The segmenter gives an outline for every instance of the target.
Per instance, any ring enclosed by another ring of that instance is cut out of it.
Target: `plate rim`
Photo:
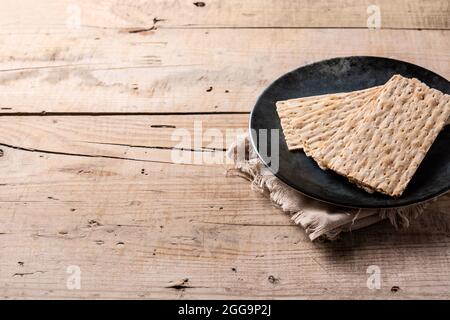
[[[253,137],[252,121],[254,112],[256,107],[266,92],[271,88],[273,84],[290,74],[295,72],[300,69],[317,64],[335,60],[343,60],[353,58],[373,58],[387,60],[406,64],[426,70],[450,83],[450,80],[433,71],[418,65],[405,61],[381,56],[359,55],[355,55],[353,56],[342,56],[321,60],[306,64],[287,72],[283,74],[270,83],[259,95],[249,115],[249,122],[248,126],[250,143],[253,149],[264,166],[270,170],[272,174],[286,184],[303,195],[318,201],[342,207],[364,209],[384,209],[399,208],[422,204],[423,203],[431,201],[436,198],[445,194],[450,191],[450,182],[447,187],[442,190],[428,196],[422,197],[415,200],[406,201],[400,204],[384,205],[355,205],[344,201],[340,202],[334,202],[329,199],[318,196],[312,195],[307,190],[298,188],[277,173],[273,171],[260,154]]]

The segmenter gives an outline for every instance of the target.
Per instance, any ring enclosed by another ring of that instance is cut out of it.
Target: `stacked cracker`
[[[303,149],[306,154],[314,159],[322,169],[330,169],[344,176],[369,192],[377,191],[392,196],[397,197],[401,195],[450,115],[450,96],[429,87],[416,79],[408,79],[396,74],[385,85],[353,92],[333,94],[280,101],[276,104],[283,131],[289,150]]]

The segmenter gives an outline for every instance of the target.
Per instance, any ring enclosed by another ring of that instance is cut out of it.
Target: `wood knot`
[[[178,290],[182,290],[190,287],[188,284],[189,280],[188,278],[184,278],[184,279],[177,280],[175,281],[171,281],[166,287],[166,288],[170,288]]]
[[[398,292],[400,289],[400,287],[398,286],[394,286],[391,288],[391,292],[394,293]]]
[[[273,284],[275,284],[279,282],[280,280],[280,279],[275,277],[272,275],[271,274],[268,278],[268,281]]]

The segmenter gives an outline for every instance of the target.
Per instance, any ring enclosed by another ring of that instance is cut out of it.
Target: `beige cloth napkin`
[[[290,215],[293,222],[303,228],[311,240],[322,239],[335,240],[339,234],[359,229],[387,219],[396,227],[408,227],[411,220],[415,218],[422,213],[429,202],[400,208],[388,209],[358,209],[339,207],[321,202],[308,197],[286,185],[272,174],[259,159],[250,144],[248,138],[248,133],[237,137],[236,141],[230,146],[226,155],[234,161],[235,167],[229,174],[236,174],[245,178],[252,182],[252,187],[266,195],[286,213]]]

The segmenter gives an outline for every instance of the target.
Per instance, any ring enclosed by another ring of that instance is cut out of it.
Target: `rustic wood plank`
[[[448,212],[450,197],[446,197],[434,204],[427,213],[408,230],[397,232],[386,223],[347,236],[337,243],[310,243],[306,236],[260,194],[250,190],[248,182],[237,177],[226,177],[222,166],[189,166],[138,162],[115,159],[96,159],[17,150],[2,146],[3,155],[0,159],[2,178],[0,189],[0,297],[51,298],[212,298],[261,298],[266,297],[295,298],[448,298],[450,285],[448,252],[450,223]],[[66,289],[67,266],[78,265],[82,270],[80,291]],[[369,290],[366,286],[368,265],[377,265],[381,268],[382,286],[380,290]],[[177,289],[169,286],[183,279],[190,279]],[[391,293],[392,286],[400,286],[400,291]]]
[[[73,25],[78,16],[81,25],[98,28],[115,28],[128,27],[149,28],[153,27],[164,28],[367,28],[367,18],[373,13],[368,6],[377,5],[380,10],[382,28],[450,29],[450,4],[444,0],[429,0],[425,1],[415,0],[379,0],[375,2],[368,0],[348,0],[344,1],[310,0],[293,1],[285,0],[230,0],[226,1],[214,0],[203,1],[204,6],[194,5],[198,1],[162,0],[127,0],[113,0],[101,1],[77,0],[43,1],[37,2],[29,0],[4,0],[3,10],[0,14],[3,28],[35,28],[55,30],[65,28],[66,24]]]
[[[40,151],[46,153],[55,153],[65,155],[80,155],[99,158],[103,157],[120,158],[138,161],[159,161],[169,163],[180,160],[186,163],[202,165],[226,163],[225,151],[235,139],[236,135],[246,133],[248,125],[248,114],[239,114],[235,115],[198,115],[170,116],[166,115],[146,116],[142,115],[136,116],[19,116],[0,117],[0,146],[19,149]]]
[[[82,156],[86,152],[113,155],[122,154],[126,145],[159,143],[163,147],[174,147],[170,132],[179,128],[193,129],[194,121],[202,120],[206,129],[216,127],[223,131],[230,126],[230,119],[217,115],[206,116],[74,117],[0,117],[1,152],[0,165],[2,176],[0,187],[0,297],[51,298],[237,298],[290,297],[303,298],[448,298],[450,285],[448,252],[450,223],[450,195],[445,196],[431,206],[425,215],[409,229],[398,232],[385,223],[345,236],[340,242],[312,244],[300,229],[260,194],[251,190],[247,181],[235,176],[225,176],[226,165],[180,165],[167,163],[143,162],[126,159],[94,158]],[[67,266],[78,265],[82,270],[81,290],[66,289]],[[381,267],[382,289],[373,291],[366,287],[368,265]],[[244,115],[234,116],[233,129],[247,123]],[[170,286],[183,279],[190,279],[177,289]],[[100,143],[118,143],[105,150]],[[400,292],[391,292],[392,286],[400,286]],[[52,150],[54,154],[37,150]],[[29,150],[18,150],[17,145]]]
[[[409,229],[397,232],[387,222],[347,235],[338,243],[311,243],[298,227],[261,195],[251,190],[246,180],[226,174],[227,165],[196,162],[186,165],[172,164],[174,150],[193,159],[216,154],[222,159],[228,141],[203,139],[198,145],[173,139],[173,132],[184,129],[193,134],[198,123],[202,124],[202,131],[214,128],[225,135],[227,129],[235,132],[247,126],[247,114],[226,114],[249,111],[259,93],[278,76],[300,65],[330,57],[362,54],[388,56],[420,64],[450,78],[449,45],[450,5],[448,1],[378,1],[382,17],[381,30],[365,30],[369,1],[350,0],[334,5],[327,1],[229,1],[207,0],[204,7],[193,6],[193,1],[76,1],[54,1],[6,0],[2,2],[0,41],[0,171],[0,298],[296,298],[450,298],[449,266],[450,194],[441,198]],[[377,265],[381,268],[382,286],[380,290],[369,290],[366,286],[368,265]],[[66,288],[67,266],[78,265],[82,272],[80,291]],[[184,115],[80,116],[76,114],[101,114],[105,113],[180,113]],[[15,113],[66,113],[71,116],[14,116]],[[391,30],[392,28],[441,30]],[[223,113],[204,116],[194,113]]]
[[[450,78],[450,66],[448,56],[450,31],[338,30],[273,30],[266,29],[244,30],[192,30],[180,36],[180,30],[160,30],[137,33],[122,30],[84,29],[80,31],[56,34],[11,32],[0,36],[0,42],[4,49],[0,53],[0,113],[26,113],[59,112],[73,113],[138,112],[162,113],[179,112],[249,112],[257,97],[267,85],[282,74],[299,66],[319,60],[338,56],[361,55],[377,55],[391,57],[416,63]]]

